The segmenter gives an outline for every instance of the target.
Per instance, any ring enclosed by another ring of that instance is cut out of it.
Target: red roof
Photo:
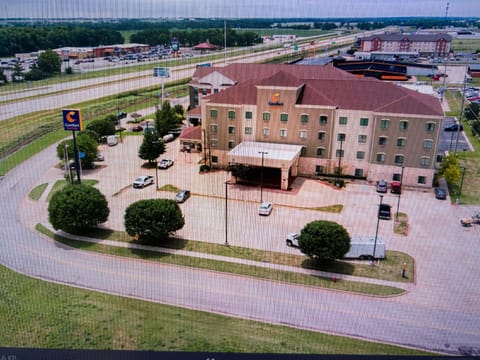
[[[329,65],[324,66],[312,65],[280,65],[258,64],[232,64],[225,67],[197,68],[192,79],[197,82],[202,78],[210,73],[215,71],[233,80],[238,81],[236,85],[219,92],[208,96],[209,102],[223,104],[256,104],[257,98],[257,86],[301,87],[300,95],[296,104],[308,105],[333,106],[347,110],[362,110],[389,113],[435,116],[443,116],[443,111],[438,98],[411,90],[392,83],[383,82],[373,78],[360,78]]]
[[[183,129],[182,134],[181,132],[180,137],[181,139],[192,140],[201,140],[201,126],[195,126],[191,127],[188,127]]]
[[[209,42],[206,42],[198,44],[193,47],[194,50],[215,50],[219,48],[219,46],[213,44],[207,43]]]

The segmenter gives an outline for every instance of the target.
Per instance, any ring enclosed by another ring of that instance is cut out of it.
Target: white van
[[[111,135],[107,137],[107,145],[110,146],[114,146],[118,144],[118,137],[115,135]]]
[[[168,134],[162,137],[162,138],[165,143],[175,140],[173,139],[175,138],[173,134]]]

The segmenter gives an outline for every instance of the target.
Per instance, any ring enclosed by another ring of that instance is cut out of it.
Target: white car
[[[262,203],[259,208],[258,214],[267,216],[270,215],[273,209],[273,204],[270,202],[262,202]]]
[[[286,238],[286,245],[291,247],[292,246],[299,247],[299,239],[298,241],[299,234],[297,233],[289,233]]]
[[[146,186],[154,183],[154,179],[153,176],[149,176],[149,175],[147,176],[141,176],[137,177],[133,183],[133,188],[143,188]]]
[[[167,159],[163,159],[158,162],[158,168],[161,169],[166,169],[170,167],[174,164],[174,161],[172,160]]]

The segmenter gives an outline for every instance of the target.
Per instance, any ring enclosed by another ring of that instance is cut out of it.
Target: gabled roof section
[[[227,85],[231,86],[235,84],[236,83],[235,79],[233,79],[225,75],[218,71],[214,71],[206,75],[200,79],[198,83],[201,84],[207,84],[218,83],[224,86]]]
[[[295,76],[282,70],[281,70],[271,76],[258,82],[257,86],[264,86],[285,87],[289,87],[298,88],[303,85],[303,81],[302,81]]]
[[[205,97],[208,101],[212,103],[231,104],[244,104],[255,105],[257,98],[257,90],[255,86],[254,87],[255,81],[248,81],[250,82],[240,84],[219,92],[214,94],[209,95]]]

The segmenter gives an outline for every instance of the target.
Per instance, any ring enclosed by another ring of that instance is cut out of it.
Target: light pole
[[[382,204],[383,196],[384,195],[379,195],[380,197],[380,201],[379,208],[377,214],[377,223],[375,236],[373,252],[373,256],[371,264],[374,265],[374,263],[376,252],[376,247],[378,235],[379,226],[380,218],[380,209]]]
[[[337,172],[338,175],[341,175],[341,164],[342,154],[343,156],[342,152],[343,138],[344,137],[340,138],[340,145],[339,160]]]
[[[464,167],[462,167],[462,173],[460,185],[457,198],[457,203],[458,203],[461,196],[462,189],[463,185],[464,177],[466,168]]]
[[[155,162],[155,166],[156,182],[156,189],[157,191],[159,187],[158,184],[158,158]]]
[[[404,166],[402,165],[401,169],[400,186],[400,191],[398,195],[397,209],[396,214],[396,219],[398,222],[399,207],[401,194],[402,190],[403,176],[404,170]]]
[[[264,155],[268,154],[269,153],[264,151],[260,151],[257,153],[261,154],[262,158],[261,165],[261,182],[260,189],[261,201],[259,202],[263,202],[263,191],[264,173]]]
[[[229,246],[228,237],[228,186],[232,184],[230,181],[225,181],[225,242],[225,246]]]

